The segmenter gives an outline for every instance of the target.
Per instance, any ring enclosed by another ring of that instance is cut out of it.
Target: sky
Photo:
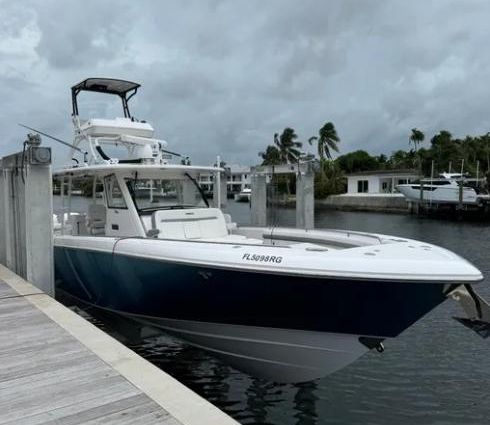
[[[259,162],[258,152],[273,142],[273,134],[287,127],[294,127],[306,151],[316,151],[307,142],[328,120],[334,123],[340,138],[340,154],[361,148],[373,154],[388,154],[397,149],[407,149],[410,129],[416,127],[422,130],[428,139],[443,128],[457,137],[490,132],[490,2],[483,0],[402,1],[398,0],[295,0],[195,0],[162,1],[68,0],[0,0],[0,156],[19,151],[27,132],[16,124],[23,123],[68,141],[72,140],[70,87],[87,77],[111,77],[139,82],[142,86],[130,105],[134,117],[149,121],[155,128],[155,137],[166,140],[170,149],[190,156],[194,164],[211,164],[218,154],[228,163],[255,164]],[[80,103],[80,116],[122,116],[112,99],[87,93]],[[68,149],[44,138],[42,143],[52,146],[56,165],[65,162]]]

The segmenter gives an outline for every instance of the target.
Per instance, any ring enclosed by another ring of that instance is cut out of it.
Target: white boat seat
[[[68,224],[71,225],[71,234],[75,236],[76,235],[87,235],[86,218],[85,214],[77,213],[71,213],[68,219]]]
[[[227,230],[231,233],[232,231],[237,229],[237,223],[233,222],[230,214],[223,214],[223,216],[224,216],[227,228]]]
[[[90,119],[82,123],[80,127],[83,132],[87,135],[95,137],[114,136],[123,134],[141,137],[145,137],[149,138],[153,137],[154,130],[150,124],[131,120],[130,118],[121,118],[120,117],[113,119],[104,119],[98,118]]]
[[[201,239],[222,238],[228,236],[228,230],[222,211],[216,208],[197,208],[193,209],[163,210],[155,211],[152,215],[152,228],[159,230],[158,238],[167,239]]]
[[[106,216],[106,206],[99,204],[90,204],[88,208],[87,222],[87,228],[88,234],[93,235],[101,235],[105,234]]]

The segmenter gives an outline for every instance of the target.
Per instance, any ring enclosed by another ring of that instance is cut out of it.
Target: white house
[[[347,194],[391,194],[396,193],[396,185],[410,183],[420,178],[420,174],[415,170],[378,170],[376,171],[367,171],[347,174]]]
[[[246,188],[250,188],[251,184],[250,167],[236,164],[232,164],[229,168],[229,174],[227,178],[227,193],[238,193]]]
[[[225,166],[227,179],[227,190],[228,194],[238,193],[244,189],[251,187],[251,182],[250,167],[236,164],[232,164],[229,166]],[[199,177],[199,182],[204,191],[208,192],[212,192],[213,188],[213,179],[214,177],[212,173],[202,173]]]

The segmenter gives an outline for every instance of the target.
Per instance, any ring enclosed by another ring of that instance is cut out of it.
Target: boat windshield
[[[165,209],[196,208],[208,207],[208,203],[199,187],[198,183],[187,174],[184,178],[180,179],[165,180],[157,179],[126,179],[126,183],[131,194],[133,200],[138,211],[151,211]]]

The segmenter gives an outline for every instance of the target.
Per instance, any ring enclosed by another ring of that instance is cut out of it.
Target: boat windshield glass
[[[197,185],[196,181],[186,176],[181,179],[164,180],[158,179],[126,179],[126,183],[138,211],[151,211],[163,209],[196,208],[208,207],[208,205]]]

